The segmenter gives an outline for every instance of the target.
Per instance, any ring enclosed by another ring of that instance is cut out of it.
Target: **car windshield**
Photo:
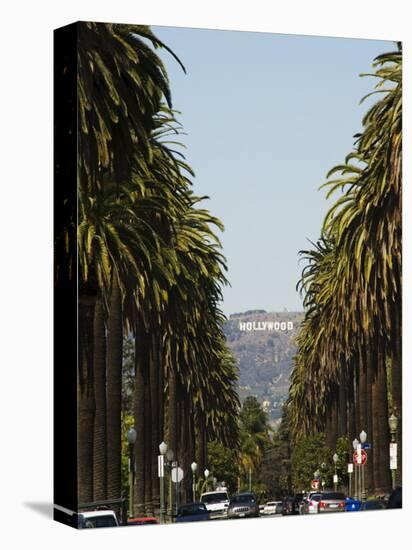
[[[233,497],[232,496],[231,503],[248,502],[255,502],[255,498],[254,496],[249,494],[244,494],[246,495],[237,495]]]
[[[115,519],[112,515],[109,515],[105,516],[100,516],[90,517],[84,518],[84,528],[88,528],[111,527],[116,525]]]
[[[198,504],[194,504],[190,506],[186,506],[179,509],[179,515],[182,516],[188,516],[193,515],[206,514],[207,510],[204,504],[200,503]]]
[[[344,494],[342,493],[334,492],[330,492],[328,493],[324,493],[321,498],[323,500],[344,500],[345,498]]]
[[[212,503],[216,503],[228,500],[228,496],[226,492],[217,492],[219,493],[214,493],[202,495],[201,500],[203,502],[208,504]]]

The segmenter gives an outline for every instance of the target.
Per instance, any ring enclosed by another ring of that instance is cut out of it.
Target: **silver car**
[[[321,497],[318,503],[318,513],[333,512],[346,512],[346,498],[344,494],[339,492],[326,492],[321,492]]]

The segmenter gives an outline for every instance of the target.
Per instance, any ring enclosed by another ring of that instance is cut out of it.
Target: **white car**
[[[81,512],[77,514],[78,522],[78,529],[88,528],[107,527],[120,526],[116,515],[113,510],[97,510],[95,511]]]
[[[227,515],[227,510],[229,506],[229,499],[228,494],[226,489],[222,489],[214,491],[202,493],[200,500],[203,504],[204,503],[207,509],[210,513],[210,518],[221,517]]]
[[[265,504],[261,513],[265,515],[273,515],[277,513],[278,508],[281,503],[281,501],[270,501],[272,502],[268,502]]]

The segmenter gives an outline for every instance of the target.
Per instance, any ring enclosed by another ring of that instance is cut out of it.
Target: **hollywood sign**
[[[283,321],[277,322],[263,321],[253,322],[239,322],[239,327],[240,331],[280,331],[293,330],[294,324],[290,321],[287,322]]]

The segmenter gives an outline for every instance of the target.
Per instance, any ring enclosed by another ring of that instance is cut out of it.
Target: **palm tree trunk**
[[[153,513],[152,486],[152,463],[153,459],[152,430],[152,409],[151,398],[150,375],[150,366],[151,346],[150,337],[147,336],[148,339],[147,354],[145,358],[144,381],[144,413],[145,435],[144,441],[145,449],[145,473],[144,477],[145,481],[145,511],[146,515],[151,516]],[[155,455],[157,458],[157,451]]]
[[[173,367],[171,365],[169,368],[168,381],[168,411],[167,415],[168,421],[168,445],[173,451],[176,457],[178,454],[178,443],[177,439],[178,429],[177,422],[178,424],[177,411],[177,385],[176,374]]]
[[[78,367],[79,371],[78,382],[78,453],[77,457],[78,479],[78,503],[85,503],[93,501],[93,450],[94,428],[95,404],[93,372],[93,325],[95,296],[85,295],[79,295],[79,338]]]
[[[390,491],[389,451],[388,405],[387,394],[387,378],[385,359],[382,349],[378,349],[376,369],[376,374],[372,386],[373,404],[372,402],[373,414],[373,431],[374,439],[373,443],[374,451],[374,477],[375,493],[384,494]]]
[[[154,511],[158,514],[160,511],[160,491],[158,474],[157,469],[157,457],[159,453],[159,446],[161,439],[159,427],[159,371],[161,367],[160,362],[160,353],[159,346],[160,342],[157,334],[153,334],[152,341],[152,345],[150,363],[150,383],[151,405],[151,455],[152,461],[151,465],[152,481],[152,499]]]
[[[347,406],[347,385],[346,368],[343,356],[341,359],[340,381],[339,388],[339,403],[338,424],[339,428],[338,437],[345,437],[347,433],[347,421],[348,417]]]
[[[394,322],[391,337],[391,375],[392,397],[392,407],[393,411],[398,418],[398,426],[396,439],[398,444],[398,454],[397,452],[398,461],[396,475],[396,482],[400,487],[402,484],[402,351],[401,320],[400,305],[397,304],[397,307],[393,315]]]
[[[145,349],[145,339],[142,332],[135,335],[135,378],[134,401],[134,409],[136,436],[135,451],[135,480],[134,503],[134,516],[139,517],[144,516],[145,498],[145,405],[144,365]]]
[[[116,274],[113,275],[108,323],[107,348],[107,394],[106,398],[107,402],[107,499],[117,499],[121,497],[121,401],[122,379],[122,349],[123,341],[121,293]]]
[[[104,310],[101,296],[99,296],[96,302],[94,316],[94,354],[93,361],[96,410],[94,422],[93,469],[93,501],[103,500],[107,499],[107,461],[106,436],[107,432],[106,419],[106,338],[104,318]]]

